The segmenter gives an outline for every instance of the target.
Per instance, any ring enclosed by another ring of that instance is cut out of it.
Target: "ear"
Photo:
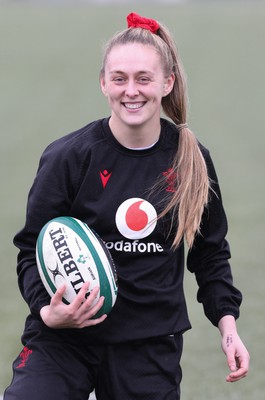
[[[175,79],[175,74],[173,73],[167,78],[166,79],[164,85],[164,92],[163,97],[166,97],[172,90],[174,85]]]
[[[107,96],[106,83],[105,78],[103,74],[101,74],[100,77],[100,83],[101,89],[104,95]]]

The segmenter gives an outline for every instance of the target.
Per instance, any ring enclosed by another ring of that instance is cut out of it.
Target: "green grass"
[[[17,287],[16,276],[16,250],[12,244],[12,236],[24,223],[26,196],[35,174],[40,154],[46,145],[58,137],[110,112],[99,89],[98,76],[101,59],[101,48],[104,40],[125,25],[125,17],[128,12],[135,11],[158,19],[166,24],[174,34],[188,75],[190,102],[189,123],[199,138],[211,151],[218,173],[230,226],[229,237],[232,249],[232,261],[235,283],[244,292],[244,301],[238,326],[242,337],[250,350],[252,361],[249,377],[236,385],[224,383],[227,370],[224,357],[221,352],[219,334],[204,317],[201,306],[196,303],[196,287],[193,275],[186,273],[186,293],[193,329],[185,335],[185,345],[182,364],[184,374],[182,392],[184,400],[237,400],[262,399],[264,395],[264,331],[265,327],[264,296],[264,238],[265,220],[264,151],[265,147],[264,122],[265,83],[264,78],[265,59],[264,50],[265,24],[265,2],[234,2],[230,1],[169,6],[122,6],[94,7],[78,6],[54,7],[50,6],[0,5],[0,85],[1,89],[0,106],[1,141],[0,153],[1,205],[0,211],[1,225],[0,231],[1,271],[0,315],[1,321],[0,394],[11,379],[11,362],[21,348],[19,341],[27,311]]]

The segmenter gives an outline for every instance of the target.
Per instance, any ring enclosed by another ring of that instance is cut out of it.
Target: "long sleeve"
[[[188,254],[187,263],[188,269],[195,274],[199,288],[197,297],[199,302],[203,304],[205,314],[212,323],[216,326],[223,316],[228,314],[238,318],[239,314],[239,309],[242,299],[242,295],[233,285],[233,280],[229,261],[230,257],[230,250],[229,245],[226,239],[227,229],[227,221],[222,202],[221,194],[215,169],[209,153],[204,149],[204,154],[206,161],[209,176],[212,182],[212,187],[208,206],[204,212],[201,225],[201,233],[197,236],[193,247]]]
[[[66,153],[68,149],[61,148],[59,141],[49,146],[42,155],[37,173],[28,197],[26,219],[24,228],[14,236],[14,245],[19,248],[17,271],[19,288],[24,299],[28,304],[31,311],[35,316],[39,317],[39,312],[42,307],[50,303],[50,297],[47,293],[41,281],[37,268],[35,254],[36,241],[39,233],[44,224],[51,219],[59,215],[68,215],[72,200],[74,189],[74,185],[78,178],[77,169],[76,164],[71,156],[71,169],[69,166],[69,160]]]

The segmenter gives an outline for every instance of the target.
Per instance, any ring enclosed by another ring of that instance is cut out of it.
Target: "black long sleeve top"
[[[72,216],[85,222],[98,233],[105,242],[115,262],[118,278],[118,298],[112,311],[102,324],[80,330],[71,329],[67,330],[69,335],[77,335],[90,341],[117,342],[163,335],[185,331],[191,327],[187,311],[183,287],[183,278],[185,262],[183,243],[174,251],[171,244],[175,233],[169,216],[156,220],[172,189],[169,177],[172,160],[178,145],[178,132],[175,125],[161,118],[161,133],[159,141],[151,148],[143,150],[134,150],[123,147],[113,136],[106,118],[92,123],[79,130],[60,138],[48,146],[42,155],[36,177],[29,193],[25,226],[14,238],[14,243],[19,249],[17,271],[20,291],[31,309],[26,326],[33,323],[47,330],[40,318],[40,309],[51,301],[42,283],[36,266],[35,249],[37,237],[43,225],[52,218],[59,216]],[[198,284],[198,301],[203,304],[205,314],[216,326],[221,317],[228,314],[238,318],[242,295],[234,286],[229,262],[230,254],[229,245],[225,238],[227,233],[227,223],[215,169],[208,150],[200,145],[213,184],[209,203],[204,212],[201,225],[201,234],[196,237],[194,245],[187,255],[187,268],[195,274]],[[163,177],[165,184],[157,187],[156,182]]]

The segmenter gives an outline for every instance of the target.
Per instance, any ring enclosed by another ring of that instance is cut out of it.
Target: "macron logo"
[[[100,176],[103,187],[104,188],[105,188],[112,174],[113,173],[106,171],[108,170],[103,170],[105,171],[100,171]]]

